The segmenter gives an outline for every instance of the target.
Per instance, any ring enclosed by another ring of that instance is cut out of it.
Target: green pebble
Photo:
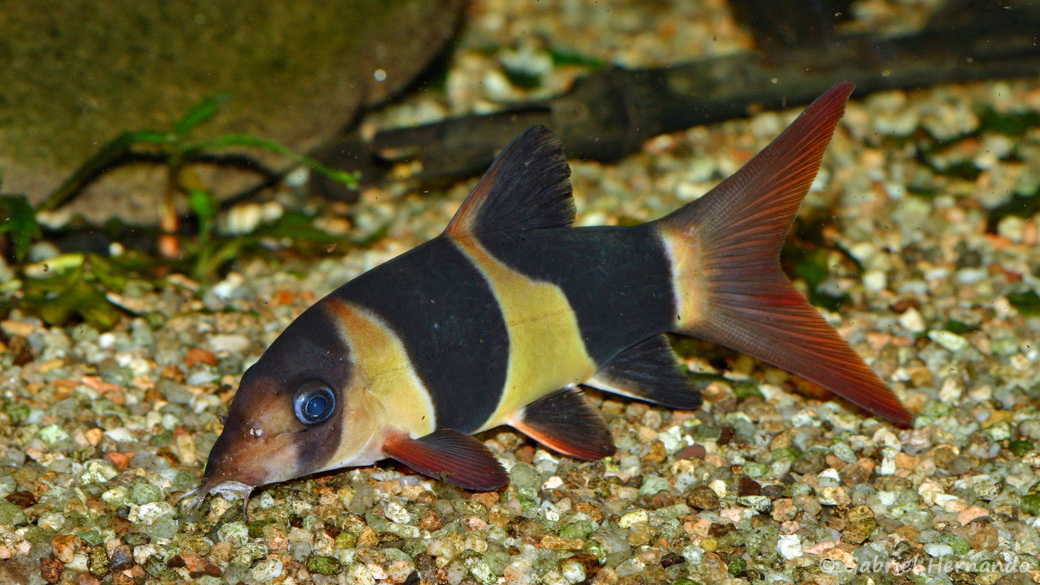
[[[742,558],[737,557],[730,560],[728,567],[729,573],[735,577],[743,575],[746,571],[747,567],[746,561]]]
[[[272,518],[266,518],[266,519],[250,521],[248,525],[248,535],[252,538],[263,538],[263,530],[265,526],[275,523],[277,521]]]
[[[356,547],[358,535],[350,532],[345,531],[337,535],[334,542],[334,547],[341,549],[348,549]]]
[[[518,487],[533,487],[540,482],[540,476],[530,464],[519,462],[512,466],[509,472],[511,482]]]
[[[583,549],[583,551],[596,557],[600,564],[604,564],[607,559],[608,552],[605,546],[601,542],[594,540],[587,540]]]
[[[584,539],[591,533],[593,528],[591,522],[584,520],[580,520],[568,524],[563,527],[560,532],[560,536],[563,538],[573,539],[575,538]]]
[[[748,462],[743,465],[744,472],[747,476],[752,478],[765,476],[769,471],[769,467],[763,464],[755,462]]]
[[[476,581],[482,585],[492,585],[497,581],[498,577],[493,571],[487,562],[482,557],[475,555],[465,557],[463,561],[470,574]]]
[[[641,496],[651,496],[659,492],[670,489],[671,486],[668,480],[660,476],[646,475],[642,484],[639,492]]]
[[[1017,440],[1011,442],[1009,446],[1012,453],[1017,457],[1023,457],[1034,448],[1033,442],[1028,440]]]
[[[99,546],[104,543],[104,539],[96,530],[90,530],[78,529],[75,531],[77,536],[89,544],[95,546]]]
[[[858,458],[855,452],[847,443],[841,441],[837,441],[832,444],[831,448],[834,455],[848,463],[855,463]]]
[[[30,408],[26,405],[13,402],[6,402],[4,408],[5,413],[7,414],[11,425],[14,426],[21,425],[27,421],[31,413]]]
[[[177,535],[179,525],[176,519],[165,517],[158,519],[149,526],[142,527],[141,532],[147,535],[153,540],[165,538],[170,539]]]
[[[149,442],[151,446],[159,448],[168,446],[173,440],[173,432],[169,430],[165,430],[159,433],[158,433],[151,438]]]
[[[719,439],[721,432],[719,428],[712,425],[703,424],[694,428],[693,435],[696,440],[711,439]]]
[[[307,569],[312,573],[316,573],[327,576],[337,574],[342,571],[342,563],[335,558],[327,556],[311,556],[307,562]]]
[[[109,559],[106,550],[103,546],[93,546],[89,552],[88,569],[91,574],[97,577],[103,577],[109,573]]]
[[[27,518],[22,509],[5,499],[0,499],[0,525],[17,526],[27,522]]]
[[[799,450],[795,448],[787,447],[789,448],[781,448],[773,451],[770,458],[772,462],[784,459],[792,460],[793,461],[799,458],[801,454]]]
[[[52,445],[58,442],[69,439],[69,434],[60,426],[56,424],[51,424],[40,429],[39,434],[40,438],[45,442]]]
[[[953,550],[955,554],[959,556],[967,554],[971,549],[971,544],[966,538],[952,533],[941,533],[937,539],[939,543],[949,545]]]
[[[733,385],[733,389],[735,396],[739,399],[745,399],[753,397],[764,398],[764,397],[758,385],[754,383],[747,382],[743,383],[738,383]]]
[[[1040,515],[1040,494],[1030,494],[1022,497],[1020,507],[1021,512],[1025,514],[1035,516]]]
[[[263,558],[268,554],[268,547],[262,543],[246,543],[234,550],[230,561],[232,565],[249,566],[256,560]]]
[[[1014,337],[1006,337],[992,340],[991,349],[994,354],[1002,356],[1010,356],[1019,352],[1019,345],[1017,341]]]
[[[130,499],[134,504],[141,505],[162,500],[162,490],[156,485],[144,482],[136,482],[131,486],[130,493]]]
[[[175,491],[185,491],[194,487],[198,484],[198,478],[191,472],[186,469],[180,469],[171,481],[172,487]]]
[[[679,578],[673,581],[673,585],[701,585],[700,583],[691,579],[684,577]]]

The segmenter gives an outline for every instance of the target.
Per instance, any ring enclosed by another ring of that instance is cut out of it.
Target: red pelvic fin
[[[393,433],[387,438],[382,450],[385,455],[406,465],[423,474],[470,490],[487,491],[498,489],[508,483],[508,475],[489,450],[478,439],[450,429],[440,429],[424,437],[413,439],[401,432]]]
[[[842,82],[820,97],[788,128],[749,163],[710,192],[660,221],[662,233],[675,251],[681,300],[685,314],[680,316],[679,332],[730,347],[810,379],[868,411],[902,425],[908,425],[913,419],[894,394],[792,285],[779,267],[779,250],[801,203],[815,177],[823,155],[854,85]]]
[[[559,452],[579,459],[590,460],[597,460],[614,454],[616,450],[610,432],[600,414],[586,401],[581,392],[571,388],[566,388],[539,400],[525,407],[519,415],[510,420],[511,426],[539,442]]]

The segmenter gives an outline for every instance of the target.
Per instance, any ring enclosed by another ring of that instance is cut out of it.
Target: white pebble
[[[869,270],[863,274],[863,282],[865,287],[872,292],[878,292],[885,289],[887,286],[887,276],[884,271],[878,270]]]
[[[123,427],[118,427],[104,432],[105,436],[117,442],[128,442],[134,440],[133,436],[127,428]]]
[[[283,563],[277,558],[268,558],[260,561],[249,571],[255,581],[263,583],[271,582],[281,576],[283,571]]]
[[[914,308],[908,308],[898,319],[900,324],[907,330],[911,332],[918,332],[922,331],[926,328],[926,324],[921,314]]]
[[[968,342],[965,338],[950,331],[944,330],[932,330],[927,334],[929,338],[951,352],[958,352],[963,350],[968,347]]]
[[[831,506],[846,506],[852,502],[844,487],[840,486],[822,486],[817,491],[817,498],[820,504]]]
[[[925,550],[931,557],[941,557],[953,555],[954,551],[950,545],[938,543],[931,543],[923,545]]]
[[[563,561],[560,567],[560,571],[564,579],[569,583],[573,584],[582,582],[586,579],[586,575],[583,564],[574,560]]]
[[[984,268],[965,268],[960,270],[956,274],[956,280],[962,284],[974,284],[985,280],[990,277],[988,270]]]
[[[262,216],[262,210],[259,204],[255,203],[249,203],[232,207],[228,212],[225,224],[226,232],[230,235],[243,235],[252,233],[260,223]]]
[[[403,506],[397,502],[390,501],[385,503],[383,507],[385,516],[393,522],[401,524],[410,524],[412,520],[412,514]]]
[[[626,513],[621,516],[618,522],[618,525],[623,528],[629,528],[637,524],[649,522],[649,515],[647,511],[643,509],[637,509]]]
[[[131,521],[141,522],[147,525],[152,525],[158,519],[169,516],[173,516],[175,511],[172,505],[164,501],[147,503],[132,509],[130,517]]]
[[[215,352],[222,351],[227,351],[233,353],[239,353],[247,351],[251,345],[251,341],[245,335],[215,335],[209,339],[208,344],[211,350]]]
[[[543,483],[542,488],[545,489],[557,489],[563,485],[562,479],[557,476],[551,476]]]
[[[85,470],[80,479],[86,484],[104,484],[119,474],[112,465],[102,460],[90,460],[84,464]]]
[[[943,382],[939,392],[939,397],[942,402],[949,404],[955,405],[960,402],[963,395],[964,387],[963,381],[957,376],[948,376]]]
[[[784,558],[789,560],[803,556],[803,549],[800,537],[796,535],[784,535],[779,538],[776,549],[779,554]]]
[[[998,234],[1009,239],[1015,243],[1021,243],[1023,238],[1026,220],[1016,216],[1010,215],[1001,219],[997,225],[997,230]]]

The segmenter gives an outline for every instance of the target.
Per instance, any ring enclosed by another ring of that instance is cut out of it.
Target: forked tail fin
[[[854,85],[841,82],[812,103],[798,119],[743,168],[707,194],[660,220],[660,228],[672,255],[680,311],[676,331],[738,350],[811,380],[871,412],[899,424],[908,426],[913,418],[896,396],[793,286],[780,269],[779,254],[784,239],[819,168],[821,160]]]

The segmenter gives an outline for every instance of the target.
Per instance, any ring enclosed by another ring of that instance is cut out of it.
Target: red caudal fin
[[[680,311],[676,331],[727,346],[812,380],[866,410],[901,425],[908,425],[913,419],[894,394],[792,285],[779,266],[780,247],[817,172],[823,155],[854,85],[842,82],[820,97],[789,127],[749,163],[710,192],[661,220],[659,226],[672,256]]]

